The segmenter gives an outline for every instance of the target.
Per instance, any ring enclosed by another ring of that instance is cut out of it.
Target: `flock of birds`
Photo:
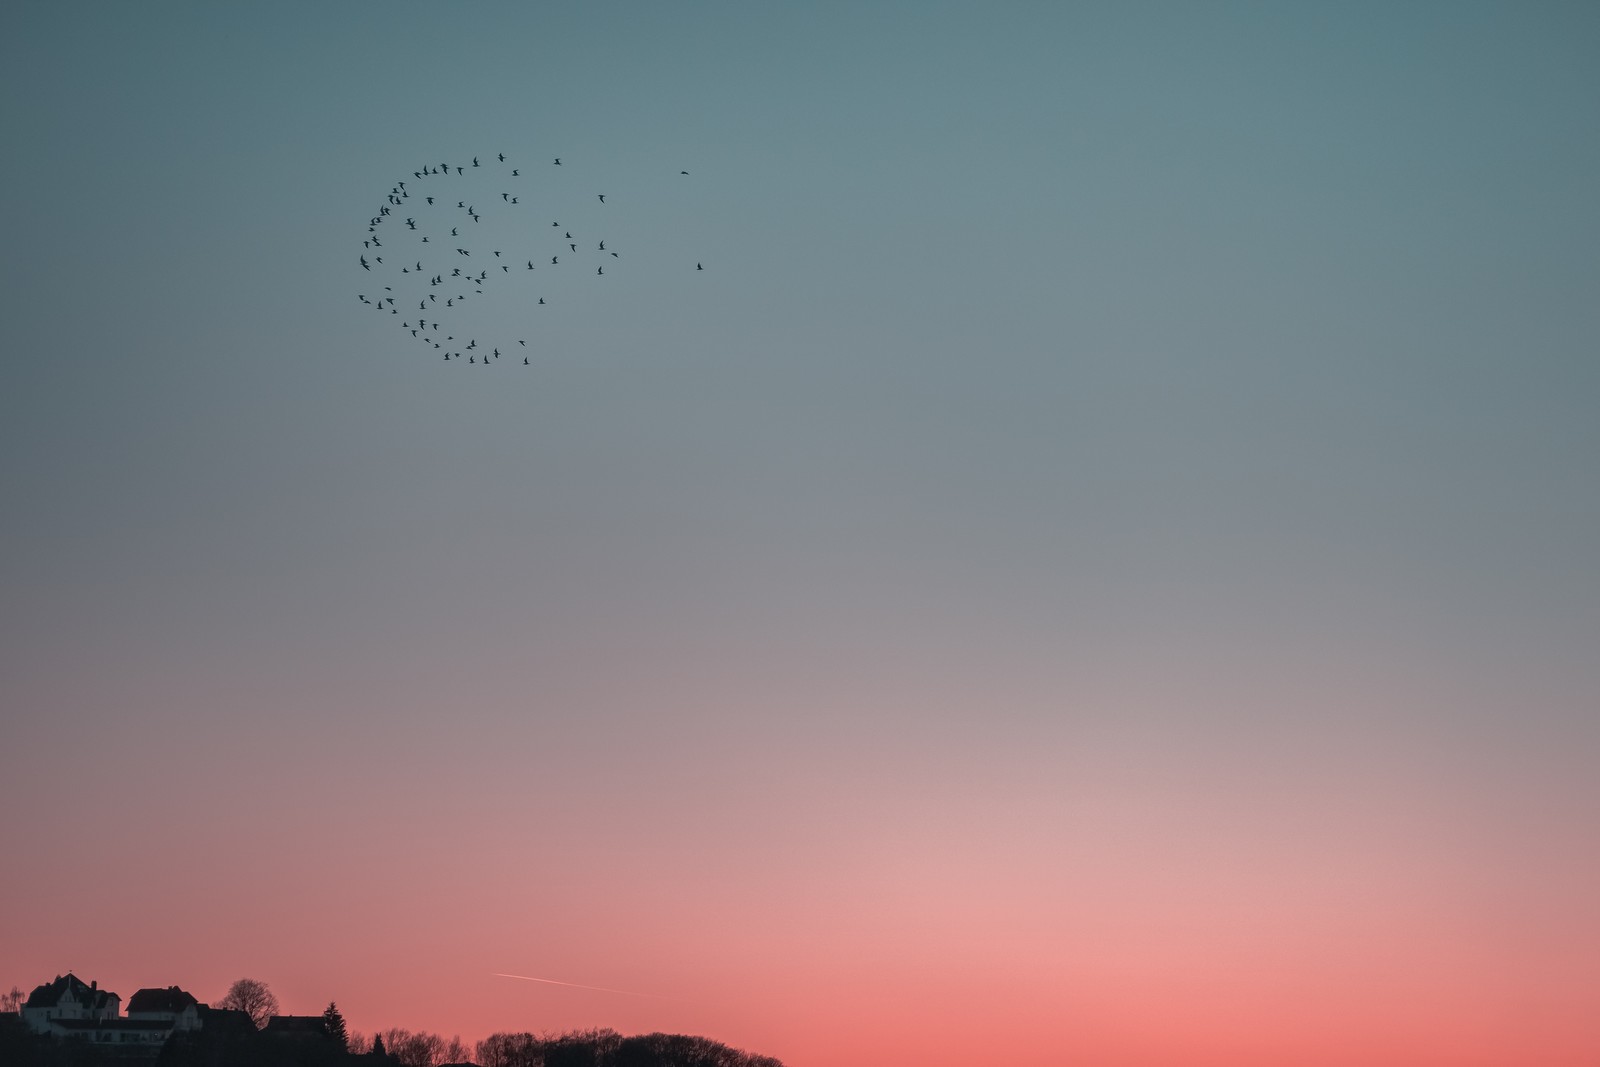
[[[530,365],[527,337],[478,340],[476,326],[488,323],[469,314],[489,287],[516,285],[515,295],[531,312],[546,304],[542,285],[552,273],[580,272],[603,280],[608,266],[619,267],[623,252],[607,245],[606,237],[588,233],[574,234],[572,227],[552,218],[541,239],[533,239],[524,223],[533,208],[523,203],[531,182],[499,152],[485,164],[474,156],[469,164],[429,163],[394,184],[367,225],[358,262],[367,284],[357,298],[363,306],[396,319],[404,337],[451,362],[488,365],[502,359],[502,343],[511,362],[520,354],[524,366]],[[606,194],[595,191],[595,207],[606,205]],[[516,251],[496,246],[521,242]],[[557,156],[549,166],[564,166]]]

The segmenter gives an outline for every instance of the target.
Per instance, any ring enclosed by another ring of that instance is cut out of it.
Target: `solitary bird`
[[[554,159],[554,165],[562,165],[561,161],[558,157]]]
[[[498,156],[499,161],[503,162],[505,161],[505,157],[503,153],[499,153]]]
[[[703,265],[699,263],[697,263],[697,270],[703,270]]]
[[[477,167],[479,166],[479,162],[477,158],[478,157],[474,157],[472,162],[472,166]]]
[[[525,347],[527,345],[526,344],[525,340],[519,340],[518,344]]]
[[[605,194],[597,194],[600,202],[603,203],[605,202]]]
[[[527,357],[525,357],[524,360],[523,365],[529,365],[529,361]]]
[[[360,256],[360,262],[363,268],[370,271],[370,266],[367,262],[364,256]]]

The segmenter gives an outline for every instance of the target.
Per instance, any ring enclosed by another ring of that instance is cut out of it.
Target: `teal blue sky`
[[[511,851],[675,843],[682,855],[726,859],[729,812],[847,872],[845,838],[1014,802],[1037,814],[1020,853],[1053,857],[1086,775],[1116,795],[1258,813],[1308,805],[1301,833],[1338,853],[1373,825],[1414,827],[1389,855],[1470,931],[1536,912],[1563,916],[1577,946],[1600,944],[1593,917],[1545,894],[1595,882],[1600,603],[1600,8],[1586,4],[747,4],[18,4],[0,19],[4,315],[0,431],[1,851],[37,857],[0,875],[0,899],[54,915],[45,886],[142,870],[132,900],[203,893],[170,877],[176,845],[102,864],[59,844],[98,811],[184,810],[212,840],[243,811],[310,839],[401,849],[423,796],[530,813],[498,839]],[[424,163],[498,153],[542,164],[555,155],[610,192],[649,268],[544,328],[533,363],[469,377],[395,342],[356,301],[363,225],[390,186]],[[849,1059],[742,1008],[694,1023],[803,1064]],[[10,982],[44,981],[71,962],[1,918]],[[552,809],[512,786],[534,767],[553,794],[603,780],[616,798],[593,810]],[[321,991],[261,943],[211,937],[229,979],[236,960]],[[251,851],[224,844],[203,891],[250,893]],[[1470,871],[1518,869],[1495,904],[1455,895]],[[570,980],[631,989],[646,981],[617,959]],[[474,1033],[512,1026],[462,1010],[413,1023]],[[1577,963],[1541,940],[1539,973],[1572,980]],[[666,857],[659,877],[689,891],[695,864]],[[173,950],[173,968],[208,966],[200,944]],[[1443,866],[1418,840],[1455,842]],[[1352,794],[1387,814],[1349,815]],[[533,965],[484,956],[485,972]],[[738,782],[737,804],[706,783]]]

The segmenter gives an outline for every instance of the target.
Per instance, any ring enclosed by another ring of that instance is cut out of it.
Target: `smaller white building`
[[[170,1029],[182,1031],[198,1030],[202,1027],[201,1007],[195,997],[175,985],[164,988],[146,988],[136,991],[127,1004],[127,1017],[131,1020],[164,1022]]]

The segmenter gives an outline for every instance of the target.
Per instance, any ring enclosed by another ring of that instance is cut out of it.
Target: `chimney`
[[[91,990],[97,990],[97,980],[91,980]]]

